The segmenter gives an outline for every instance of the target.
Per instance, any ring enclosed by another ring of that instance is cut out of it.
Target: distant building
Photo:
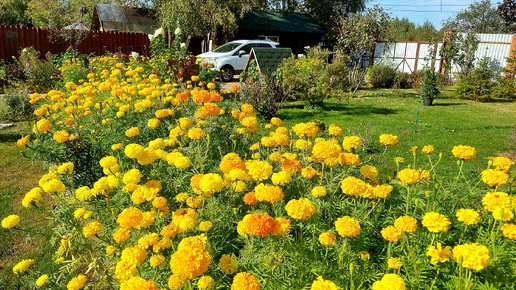
[[[94,7],[91,30],[127,32],[139,32],[153,34],[156,29],[159,28],[156,19],[156,11],[152,9],[142,8],[135,8],[121,7],[117,5],[105,4],[100,4],[96,3]]]
[[[322,38],[326,33],[313,18],[307,15],[298,13],[290,12],[264,11],[249,11],[239,22],[239,28],[235,35],[235,39],[270,39],[274,41],[279,42],[281,47],[287,47],[291,48],[294,54],[304,53],[305,46],[314,46],[320,43]]]

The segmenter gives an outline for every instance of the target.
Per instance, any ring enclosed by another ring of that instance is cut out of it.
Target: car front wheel
[[[221,68],[222,72],[221,79],[223,82],[229,82],[233,80],[234,74],[234,69],[230,66],[225,66]]]

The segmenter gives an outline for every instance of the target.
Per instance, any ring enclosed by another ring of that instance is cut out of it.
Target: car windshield
[[[238,47],[242,43],[231,42],[229,43],[227,43],[219,47],[214,50],[213,51],[213,52],[217,52],[222,53],[229,52],[233,50]]]

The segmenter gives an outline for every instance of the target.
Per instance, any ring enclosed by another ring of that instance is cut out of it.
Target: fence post
[[[447,28],[444,33],[443,40],[443,44],[441,48],[441,50],[445,48],[453,32],[453,29],[451,28]],[[440,74],[444,75],[446,72],[446,66],[448,62],[446,59],[441,58],[441,60],[439,66],[439,70]]]
[[[511,46],[509,54],[506,65],[506,69],[509,70],[514,70],[516,65],[516,63],[512,62],[509,62],[510,59],[516,57],[516,32],[513,32],[512,40],[511,42]],[[510,78],[514,78],[514,75],[511,73],[507,71],[506,71],[504,75],[506,77]]]

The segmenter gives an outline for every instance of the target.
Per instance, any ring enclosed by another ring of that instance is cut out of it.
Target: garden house
[[[239,29],[235,35],[235,39],[269,39],[280,43],[280,47],[290,47],[294,54],[304,53],[305,46],[313,46],[319,44],[323,35],[327,34],[312,17],[304,14],[289,12],[265,11],[249,11],[239,23]]]

